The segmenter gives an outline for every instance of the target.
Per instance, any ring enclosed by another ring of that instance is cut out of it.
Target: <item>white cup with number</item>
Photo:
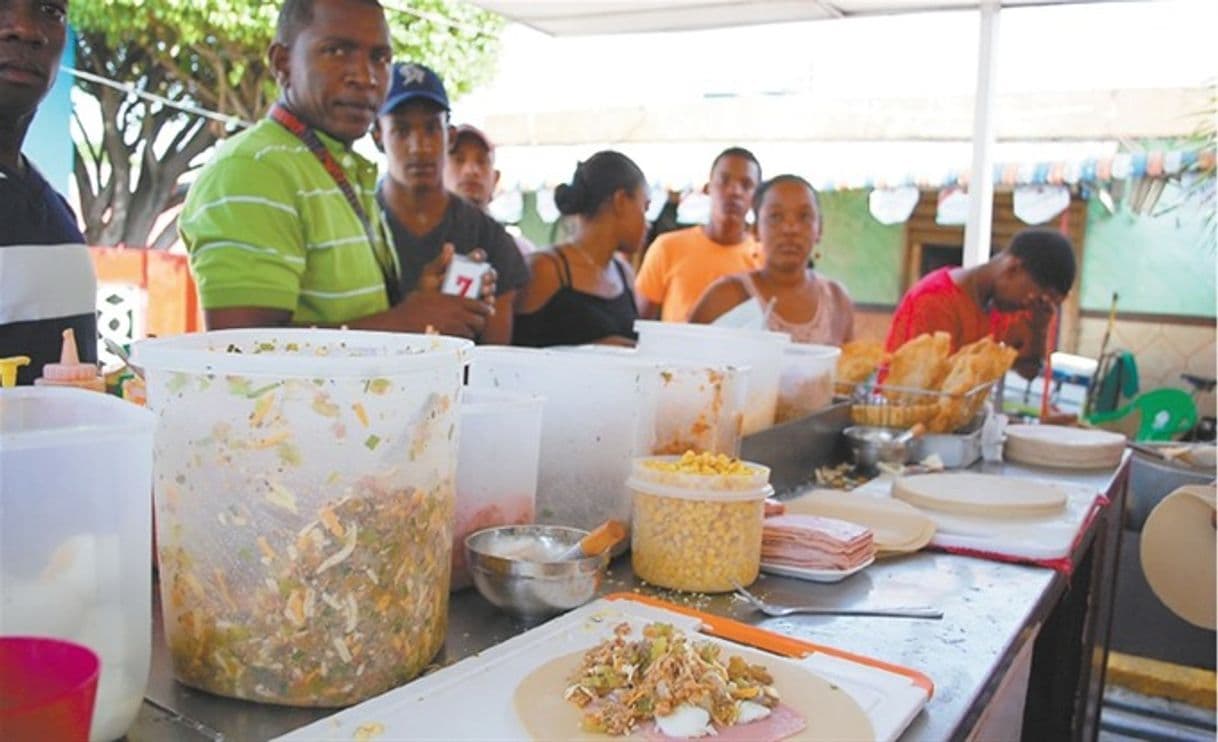
[[[443,293],[468,298],[480,298],[483,278],[491,268],[489,263],[477,261],[460,254],[454,254],[447,270],[441,289]]]

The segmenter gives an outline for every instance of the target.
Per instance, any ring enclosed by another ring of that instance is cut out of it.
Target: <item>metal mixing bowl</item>
[[[852,426],[846,428],[843,432],[849,442],[856,466],[869,470],[874,469],[881,462],[896,466],[906,463],[909,452],[909,439],[901,439],[908,432],[904,429],[868,426]]]
[[[465,541],[468,565],[476,589],[493,605],[516,616],[531,619],[544,618],[580,606],[594,597],[609,559],[608,554],[561,561],[556,558],[587,535],[587,531],[559,526],[520,525],[488,528],[469,535]]]

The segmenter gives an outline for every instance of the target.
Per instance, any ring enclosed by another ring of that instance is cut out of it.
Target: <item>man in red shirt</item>
[[[1020,351],[1014,369],[1026,378],[1033,378],[1039,370],[1044,353],[1049,320],[1072,286],[1076,275],[1076,262],[1070,241],[1058,232],[1047,229],[1026,229],[1017,234],[1006,249],[984,264],[968,268],[942,268],[923,277],[905,295],[894,313],[885,346],[891,352],[919,334],[943,331],[952,335],[953,351],[990,334]]]

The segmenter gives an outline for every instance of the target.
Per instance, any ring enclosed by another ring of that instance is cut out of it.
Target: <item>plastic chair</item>
[[[1087,422],[1095,426],[1127,433],[1132,432],[1135,441],[1171,441],[1193,429],[1197,422],[1198,415],[1195,403],[1187,392],[1174,388],[1160,388],[1138,395],[1130,403],[1115,411],[1093,414],[1087,418]]]
[[[1106,353],[1099,359],[1097,367],[1092,376],[1084,404],[1084,414],[1088,416],[1093,414],[1104,415],[1121,412],[1139,393],[1139,375],[1135,357],[1128,350],[1118,349]]]
[[[1174,388],[1160,388],[1141,394],[1130,403],[1142,412],[1142,421],[1138,431],[1137,441],[1170,441],[1192,430],[1197,423],[1198,415],[1195,402],[1187,392]]]

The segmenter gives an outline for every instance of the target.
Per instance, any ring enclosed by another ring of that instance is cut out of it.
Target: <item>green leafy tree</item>
[[[87,239],[93,244],[168,247],[176,238],[176,219],[152,235],[161,214],[180,205],[185,197],[184,177],[202,164],[203,156],[221,139],[262,116],[278,93],[266,61],[266,51],[272,39],[279,3],[254,0],[83,0],[71,4],[70,19],[77,35],[76,64],[80,71],[125,84],[123,89],[78,76],[76,88],[88,98],[75,108],[75,174]],[[397,58],[424,61],[443,76],[451,96],[457,97],[489,77],[497,54],[502,18],[455,0],[390,0],[384,3]],[[220,114],[212,118],[161,103],[152,95],[192,109]]]

